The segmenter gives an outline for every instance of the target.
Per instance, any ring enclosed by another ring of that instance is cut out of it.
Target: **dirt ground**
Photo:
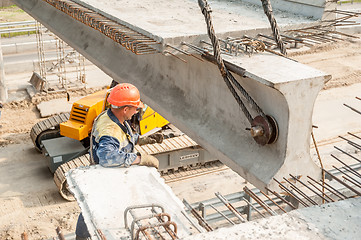
[[[74,232],[79,211],[77,203],[64,201],[58,193],[53,181],[53,177],[47,167],[45,158],[35,150],[29,136],[30,128],[41,119],[36,104],[42,101],[66,96],[60,94],[50,96],[40,96],[30,100],[6,103],[2,111],[0,122],[0,170],[0,239],[20,239],[21,233],[26,231],[31,239],[48,239],[56,235],[55,229],[59,226],[65,234]],[[361,67],[360,63],[361,39],[352,39],[347,41],[319,46],[306,51],[288,54],[291,58],[333,75],[333,79],[326,84],[325,89],[342,87],[361,82]],[[199,178],[194,181],[188,181],[187,185],[182,182],[170,185],[180,198],[186,198],[191,202],[213,197],[208,192],[215,192],[215,188],[222,189],[225,195],[233,190],[221,188],[219,179],[226,179],[235,185],[245,182],[231,171],[224,171]],[[86,95],[99,89],[90,89],[86,91],[71,92],[72,96]]]
[[[14,5],[12,6],[0,8],[0,23],[3,22],[8,22],[25,21],[29,21],[33,20],[33,18],[22,10],[17,7]]]
[[[327,44],[320,46],[316,46],[308,50],[300,52],[292,52],[287,55],[291,58],[332,75],[332,80],[325,85],[325,89],[329,89],[331,88],[351,85],[360,82],[361,70],[360,63],[361,49],[360,51],[361,43],[360,38],[354,38],[345,41]],[[354,35],[360,37],[361,35]]]

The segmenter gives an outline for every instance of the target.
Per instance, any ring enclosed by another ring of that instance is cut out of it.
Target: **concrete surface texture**
[[[174,43],[175,38],[179,39],[189,36],[205,35],[206,23],[198,5],[198,1],[194,0],[179,1],[173,0],[154,0],[132,1],[123,0],[119,1],[115,0],[108,1],[104,0],[99,1],[95,0],[82,0],[84,1],[75,0],[75,1],[102,12],[107,16],[137,28],[146,33],[160,37],[165,40],[169,38]],[[263,7],[241,1],[209,1],[212,11],[212,16],[216,32],[221,35],[225,33],[247,31],[245,30],[264,29],[269,28],[269,23],[267,18],[263,11]],[[304,23],[304,24],[313,22],[305,16],[284,11],[280,11],[275,6],[274,9],[275,18],[280,26],[284,26]],[[291,3],[290,5],[303,5]],[[324,8],[321,8],[322,13]],[[135,13],[137,17],[134,17]]]
[[[273,0],[271,1],[272,7],[273,9],[277,9],[292,13],[294,14],[301,15],[309,17],[316,19],[322,19],[327,18],[328,13],[323,10],[327,9],[331,9],[335,7],[335,2],[322,0],[299,0],[295,1],[281,0]],[[244,2],[248,2],[256,5],[261,6],[262,2],[257,0],[244,0]]]
[[[62,113],[70,112],[72,107],[72,104],[79,99],[81,98],[79,97],[75,97],[77,98],[73,98],[69,101],[66,100],[68,99],[54,99],[49,101],[43,102],[37,105],[37,107],[40,113],[41,117],[50,117],[50,116]]]
[[[130,168],[104,168],[100,166],[92,166],[71,170],[67,174],[67,179],[71,190],[74,194],[79,204],[89,231],[92,236],[96,238],[96,230],[99,229],[110,239],[119,239],[119,237],[129,236],[129,232],[125,228],[125,220],[124,215],[125,211],[128,207],[149,204],[156,204],[164,207],[166,213],[171,216],[171,220],[177,224],[178,236],[183,238],[197,231],[183,215],[183,205],[181,202],[164,182],[155,168],[140,166],[133,166]],[[146,216],[153,213],[144,209],[137,216],[138,218]],[[130,214],[127,215],[128,227],[131,227],[133,219]],[[117,235],[120,230],[122,235]]]
[[[339,240],[348,239],[359,239],[361,235],[361,230],[360,226],[361,218],[361,198],[355,198],[342,201],[293,211],[289,213],[278,216],[271,217],[241,224],[228,228],[222,228],[212,232],[199,234],[185,238],[184,240],[203,240],[210,239],[214,240],[229,239],[275,239],[279,240],[284,239],[318,239],[322,240],[327,239]]]
[[[265,53],[260,53],[252,56],[244,55],[227,57],[226,60],[246,70],[245,77],[235,76],[236,80],[246,89],[264,111],[276,119],[280,132],[277,142],[271,145],[263,146],[257,145],[246,129],[250,125],[223,81],[218,69],[214,64],[199,60],[191,56],[182,56],[187,62],[185,63],[171,56],[166,56],[162,54],[136,55],[104,35],[58,10],[44,1],[28,1],[16,0],[17,4],[36,18],[65,41],[117,81],[121,82],[125,79],[138,87],[142,94],[142,99],[154,109],[219,159],[256,186],[262,188],[268,184],[274,176],[279,178],[286,174],[318,176],[319,172],[309,157],[309,139],[311,128],[311,118],[314,101],[318,93],[330,76],[324,73],[288,59]],[[123,1],[109,2],[108,6],[105,2],[86,1],[101,9],[96,10],[106,15],[114,15],[113,19],[121,16],[116,11],[117,7],[127,7],[121,17],[126,20],[131,15],[133,19],[142,19],[146,14],[140,9],[146,9],[150,13],[154,5],[153,1],[129,2]],[[150,16],[148,21],[138,21],[137,29],[147,27],[146,31],[151,31],[164,37],[172,36],[175,43],[188,33],[166,25],[162,28],[151,28],[147,24],[153,20]],[[226,1],[214,2],[223,6],[214,9],[212,14],[221,16],[228,21],[218,21],[225,33],[229,30],[229,16],[238,18],[242,16],[232,12],[225,14],[224,9],[232,10]],[[206,29],[203,17],[197,7],[196,2],[185,2],[185,9],[188,3],[194,8],[189,16],[194,15],[200,21],[192,21],[192,29],[196,30],[189,34],[199,34],[202,28],[202,36],[206,38]],[[178,1],[170,1],[168,6],[166,2],[158,2],[154,6],[164,5],[162,9],[172,15],[163,15],[161,21],[168,24],[168,19],[183,13]],[[241,34],[243,24],[232,24],[233,31]],[[258,114],[254,111],[250,110],[254,117]],[[161,16],[160,12],[151,16]],[[301,22],[298,18],[294,22]]]

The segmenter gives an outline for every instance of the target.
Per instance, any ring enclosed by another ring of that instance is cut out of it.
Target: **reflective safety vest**
[[[93,159],[95,163],[99,163],[104,166],[129,166],[134,161],[136,157],[136,153],[134,147],[139,138],[139,134],[133,134],[132,130],[126,121],[123,126],[111,111],[109,108],[108,111],[105,111],[98,116],[94,123],[93,136]]]

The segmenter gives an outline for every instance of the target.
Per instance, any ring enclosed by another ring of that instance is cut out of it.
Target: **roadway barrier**
[[[36,21],[23,21],[19,22],[12,22],[0,23],[0,34],[9,34],[9,38],[11,33],[18,33],[27,32],[29,35],[30,33],[31,32],[36,31],[36,29],[35,25]]]

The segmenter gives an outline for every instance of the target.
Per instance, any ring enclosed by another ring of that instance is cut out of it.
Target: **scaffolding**
[[[36,35],[39,66],[39,74],[34,72],[31,82],[37,90],[48,93],[51,92],[66,92],[69,90],[73,90],[86,88],[85,59],[81,54],[68,45],[62,40],[43,26],[38,22],[36,22]],[[44,36],[50,36],[55,39],[56,59],[54,59],[54,52],[50,50],[46,52],[44,45]]]

